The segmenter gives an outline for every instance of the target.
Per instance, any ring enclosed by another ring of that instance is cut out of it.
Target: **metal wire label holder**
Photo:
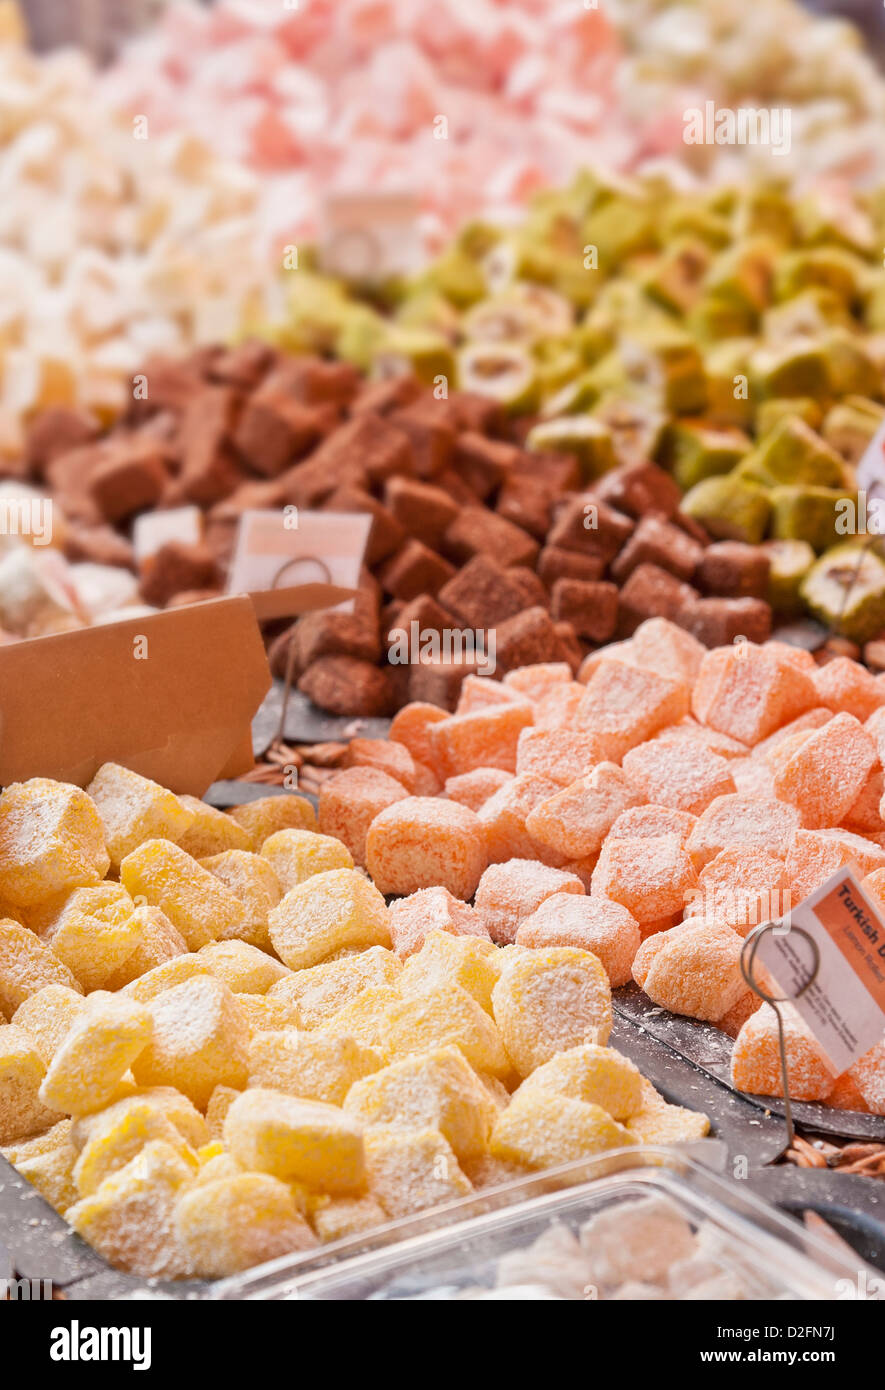
[[[287,647],[287,656],[279,723],[271,747],[279,744],[283,738],[287,712],[293,681],[296,650],[295,637],[295,623],[293,623]],[[326,562],[317,556],[308,555],[295,557],[286,561],[274,575],[270,588],[274,589],[281,587],[280,582],[284,574],[295,567],[307,564],[314,564],[321,570],[325,582],[332,584],[331,572]]]

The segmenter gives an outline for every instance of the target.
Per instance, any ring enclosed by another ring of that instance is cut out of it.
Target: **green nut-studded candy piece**
[[[885,627],[885,563],[870,549],[855,543],[849,543],[834,548],[822,556],[810,570],[800,588],[802,598],[815,616],[826,625],[853,641],[861,644],[871,639]]]
[[[780,616],[794,616],[801,611],[800,585],[816,560],[814,552],[808,541],[777,539],[765,542],[762,547],[769,558],[768,601]]]
[[[683,499],[682,510],[703,525],[715,539],[732,539],[757,545],[764,537],[770,514],[770,503],[765,490],[752,482],[745,481],[733,474],[711,478],[698,483]]]
[[[770,528],[772,537],[782,540],[803,540],[819,553],[838,543],[841,536],[836,524],[846,514],[844,504],[856,501],[856,494],[843,490],[809,486],[781,486],[772,488],[769,495],[772,507]]]

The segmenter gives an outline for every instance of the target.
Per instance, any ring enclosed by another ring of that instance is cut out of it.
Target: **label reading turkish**
[[[842,868],[791,911],[782,929],[766,933],[761,939],[757,954],[814,1034],[838,1075],[882,1039],[885,1028],[885,922],[880,909],[862,889],[849,868]],[[814,968],[813,947],[795,928],[803,930],[815,943],[819,953],[818,971],[809,987],[800,993]]]

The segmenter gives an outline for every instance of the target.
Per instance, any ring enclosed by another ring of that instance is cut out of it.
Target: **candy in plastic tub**
[[[367,869],[376,887],[384,894],[410,894],[422,888],[443,885],[457,898],[467,901],[472,898],[487,861],[481,826],[476,815],[466,807],[449,801],[420,797],[394,803],[376,816],[369,829],[367,840]]]
[[[302,1181],[330,1192],[357,1192],[365,1186],[366,1172],[362,1123],[353,1116],[330,1104],[293,1097],[271,1090],[257,1088],[246,1091],[233,1102],[224,1121],[224,1144],[245,1168],[265,1172],[286,1181]]]
[[[336,952],[347,948],[363,948],[378,945],[390,947],[389,913],[381,893],[356,870],[343,868],[326,871],[312,876],[291,890],[269,914],[269,934],[277,954],[292,969],[299,970],[318,964]]]
[[[251,1172],[220,1179],[190,1188],[181,1195],[174,1210],[174,1231],[189,1266],[198,1277],[217,1278],[234,1274],[253,1265],[293,1252],[311,1249],[317,1242],[308,1224],[297,1210],[290,1186],[268,1174]]]
[[[504,969],[492,995],[494,1016],[508,1055],[521,1076],[528,1076],[535,1068],[552,1059],[556,1054],[587,1043],[606,1044],[612,1027],[611,992],[608,980],[600,961],[588,952],[565,947],[523,953]]]

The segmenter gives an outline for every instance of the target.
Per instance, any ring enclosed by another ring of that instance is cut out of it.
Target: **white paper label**
[[[144,513],[136,518],[133,528],[133,543],[136,561],[140,565],[168,542],[178,541],[190,544],[201,541],[203,532],[202,515],[200,509],[194,505],[178,508]]]
[[[230,594],[287,588],[310,583],[325,582],[346,588],[356,588],[372,521],[368,515],[327,512],[251,510],[244,512],[239,525],[227,587]],[[337,606],[339,611],[352,611],[353,599]]]
[[[382,281],[393,276],[413,273],[419,269],[422,261],[422,246],[418,228],[419,207],[416,197],[410,193],[365,191],[330,195],[325,202],[319,250],[321,268],[327,273],[352,281]]]

